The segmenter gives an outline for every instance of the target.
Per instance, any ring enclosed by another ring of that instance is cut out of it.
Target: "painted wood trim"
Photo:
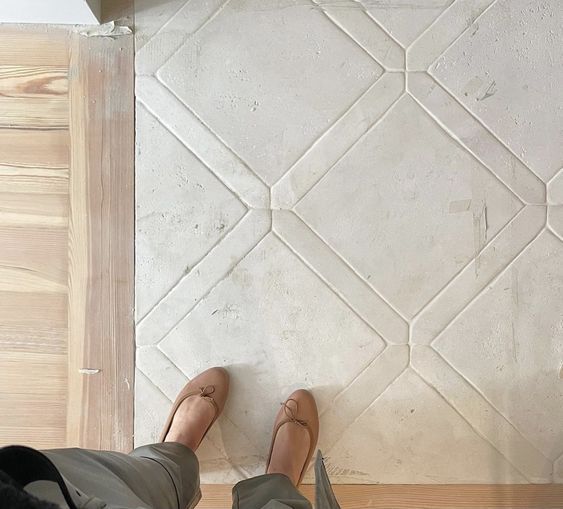
[[[334,491],[342,509],[477,509],[561,509],[563,505],[563,484],[521,485],[485,485],[475,484],[453,485],[334,485]],[[231,485],[202,485],[203,499],[198,505],[198,509],[225,509],[231,507]],[[309,500],[314,501],[314,485],[303,485],[300,490]]]
[[[69,81],[71,154],[70,173],[69,258],[69,381],[67,431],[67,445],[128,452],[133,444],[134,330],[133,308],[134,304],[134,95],[133,36],[109,37],[84,37],[72,33],[71,40]]]

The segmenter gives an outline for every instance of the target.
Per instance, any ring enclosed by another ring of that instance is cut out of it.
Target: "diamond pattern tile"
[[[452,4],[454,0],[427,0],[415,2],[411,0],[361,0],[360,2],[365,8],[368,13],[372,16],[396,39],[405,47],[409,46],[448,6]]]
[[[139,106],[137,110],[137,123],[143,127],[137,133],[136,240],[136,311],[138,317],[142,317],[163,297],[167,290],[197,263],[213,246],[244,214],[246,208],[208,169],[143,107]],[[168,157],[163,162],[162,153]]]
[[[557,0],[538,2],[531,0],[499,0],[435,62],[429,71],[454,94],[458,100],[476,115],[519,157],[541,177],[547,181],[563,164],[563,144],[552,141],[563,138],[563,89],[560,85],[563,38],[563,9]]]
[[[321,414],[321,445],[334,483],[542,483],[563,480],[562,386],[563,191],[561,61],[561,10],[557,0],[426,0],[422,1],[184,0],[157,3],[139,0],[137,8],[136,307],[137,330],[135,442],[139,445],[156,440],[177,391],[190,377],[213,364],[229,367],[233,390],[224,412],[198,451],[203,483],[231,483],[263,472],[273,418],[280,402],[296,387],[309,387],[317,397]]]
[[[459,415],[430,387],[413,371],[409,369],[390,385],[386,392],[379,398],[349,427],[348,432],[333,448],[327,459],[327,469],[342,478],[342,482],[361,483],[367,478],[373,482],[374,463],[378,474],[374,482],[385,483],[417,483],[424,484],[458,482],[465,483],[502,482],[521,483],[524,479],[492,446],[481,439],[464,419]],[[465,454],[443,454],[448,449],[452,451],[463,450]]]
[[[275,410],[286,394],[302,384],[313,388],[320,408],[326,408],[334,396],[341,390],[379,354],[385,345],[379,335],[368,326],[278,239],[270,234],[218,285],[192,311],[160,344],[160,348],[190,377],[206,366],[222,364],[228,359],[236,379],[231,400],[232,413],[228,415],[235,425],[252,436],[257,449],[266,454],[270,437],[269,425],[273,415],[265,408]],[[256,405],[248,404],[250,395],[253,401],[261,401]],[[260,342],[248,340],[257,337],[264,338]],[[308,358],[306,366],[300,361]],[[204,342],[195,338],[209,338]]]
[[[560,310],[563,299],[563,275],[560,267],[563,262],[563,244],[550,233],[542,233],[506,271],[464,312],[453,323],[435,343],[436,349],[462,374],[547,457],[554,460],[563,453],[563,393],[560,373],[563,354],[563,315]]]
[[[283,0],[273,3],[260,0],[250,0],[242,2],[231,2],[211,21],[189,40],[158,72],[159,78],[270,185],[328,128],[381,73],[381,67],[311,4],[306,8],[290,0]]]
[[[440,126],[409,97],[403,97],[389,112],[385,118],[342,158],[296,207],[297,212],[377,290],[405,315],[412,316],[426,303],[487,244],[521,207],[519,200],[492,174],[442,130]],[[398,131],[409,143],[395,143]]]

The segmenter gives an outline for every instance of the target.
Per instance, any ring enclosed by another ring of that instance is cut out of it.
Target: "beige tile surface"
[[[228,365],[234,379],[226,411],[201,448],[203,482],[230,482],[262,472],[277,404],[293,389],[302,385],[315,392],[321,413],[320,445],[335,483],[514,483],[562,481],[563,335],[563,180],[561,68],[563,9],[557,0],[443,0],[397,1],[197,0],[156,3],[137,1],[137,327],[136,444],[155,441],[177,391],[191,376],[211,365]]]

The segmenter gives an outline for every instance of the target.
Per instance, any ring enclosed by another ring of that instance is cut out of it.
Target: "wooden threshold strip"
[[[71,38],[69,83],[71,154],[70,175],[69,256],[69,383],[66,445],[129,452],[133,447],[134,331],[133,311],[134,259],[134,101],[133,36],[110,37],[84,37],[74,33]]]
[[[563,509],[563,484],[515,485],[450,484],[452,485],[334,485],[334,491],[342,509],[494,509]],[[231,507],[231,485],[218,485],[202,485],[203,497],[197,509],[226,509]],[[309,500],[314,501],[314,485],[303,485],[300,490]]]

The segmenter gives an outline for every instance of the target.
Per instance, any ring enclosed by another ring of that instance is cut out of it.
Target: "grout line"
[[[203,120],[198,114],[175,93],[165,82],[161,80],[159,76],[154,76],[158,83],[162,86],[177,100],[199,121],[202,126],[206,129],[230,151],[236,159],[237,159],[259,180],[267,187],[270,185],[264,180],[262,176],[258,174],[246,160],[228,144],[207,124]]]
[[[407,91],[408,95],[414,100],[427,115],[438,127],[442,131],[462,150],[467,153],[518,200],[522,206],[528,204],[509,184],[505,182],[490,168],[489,164],[484,162],[472,149],[461,142],[460,138],[454,130],[449,127],[431,110],[420,100],[413,94]],[[428,74],[429,77],[434,80],[432,76]],[[482,125],[478,119],[479,125]],[[534,203],[533,205],[538,205]]]
[[[545,224],[533,238],[526,243],[523,247],[508,263],[505,267],[501,269],[495,276],[491,278],[487,284],[472,297],[470,299],[457,313],[438,333],[427,346],[432,346],[462,315],[480,296],[486,292],[491,285],[495,284],[497,280],[501,278],[507,271],[527,250],[536,239],[540,237],[545,230]]]
[[[154,345],[159,346],[179,324],[191,314],[210,294],[220,283],[227,279],[241,262],[260,244],[271,231],[271,223],[270,226],[270,230],[265,233],[258,241],[255,245],[250,247],[246,253],[227,271],[223,277],[216,282],[191,306],[189,310],[178,319],[164,334]]]
[[[366,90],[361,93],[345,111],[334,120],[328,128],[306,148],[303,153],[299,156],[279,178],[272,183],[271,188],[275,186],[289,174],[302,160],[306,158],[317,145],[324,139],[332,134],[331,132],[339,122],[355,108],[358,104],[379,82],[385,73],[385,71],[379,75],[375,81],[368,86]]]
[[[280,240],[288,249],[292,254],[296,256],[301,263],[334,295],[359,319],[383,341],[385,346],[380,353],[385,349],[385,347],[391,344],[387,339],[368,322],[359,313],[340,293],[336,287],[333,288],[327,280],[319,273],[315,269],[312,265],[308,262],[295,250],[291,244],[275,231],[271,233]]]
[[[456,96],[447,86],[429,71],[427,71],[428,76],[432,78],[449,96],[463,108],[463,110],[479,123],[479,125],[493,137],[495,141],[503,147],[516,159],[545,186],[545,183],[541,177],[526,163],[495,133],[493,132],[481,118],[474,113],[463,103]]]
[[[412,318],[409,318],[400,311],[378,290],[347,261],[337,250],[328,243],[319,232],[306,221],[296,210],[291,211],[296,215],[299,220],[303,223],[324,243],[326,247],[336,255],[340,261],[358,277],[361,281],[367,285],[370,290],[374,293],[405,322],[409,324]]]
[[[338,442],[344,434],[346,430],[350,428],[369,411],[372,406],[392,387],[402,374],[403,375],[409,368],[408,364],[395,376],[392,379],[382,392],[375,397],[357,417],[353,419],[351,423],[349,423],[333,444],[328,450],[327,448],[326,454],[329,454],[330,452]]]
[[[226,183],[216,171],[187,145],[172,129],[172,128],[165,124],[156,114],[142,99],[138,98],[138,100],[148,114],[152,117],[168,132],[199,162],[209,171],[216,180],[219,183],[237,200],[244,206],[247,211],[252,208],[246,199],[241,195],[231,186]]]
[[[424,377],[415,367],[410,368],[416,373],[423,383],[441,399],[472,429],[475,434],[491,446],[495,450],[521,475],[530,483],[532,482],[527,475],[523,473],[520,469],[516,467],[494,443],[477,429],[473,425],[454,405],[447,400],[445,396]],[[497,411],[497,412],[503,418],[517,431],[511,423],[501,414]],[[451,367],[437,351],[436,353]],[[467,381],[465,377],[462,376],[463,380]],[[530,442],[524,438],[528,444]],[[459,374],[455,369],[454,371]],[[495,411],[496,408],[492,407]]]
[[[329,14],[326,10],[326,6],[317,0],[311,0],[316,6],[333,25],[345,35],[345,36],[356,44],[362,50],[376,63],[384,70],[386,69],[386,66],[372,55],[359,41],[345,30],[343,26]]]
[[[295,211],[295,209],[304,198],[316,187],[323,181],[336,165],[344,158],[365,138],[387,117],[389,113],[402,98],[406,95],[406,91],[404,89],[403,92],[394,100],[390,104],[376,121],[370,126],[366,130],[363,134],[350,145],[324,173],[298,200],[294,203],[291,210]]]
[[[175,56],[179,53],[189,39],[193,37],[216,17],[221,13],[226,6],[231,0],[226,0],[223,4],[210,14],[203,22],[203,23],[192,32],[186,35],[182,40],[178,47],[165,59],[154,73],[155,77],[159,73],[162,68]],[[189,1],[184,4],[183,8],[190,3]]]

